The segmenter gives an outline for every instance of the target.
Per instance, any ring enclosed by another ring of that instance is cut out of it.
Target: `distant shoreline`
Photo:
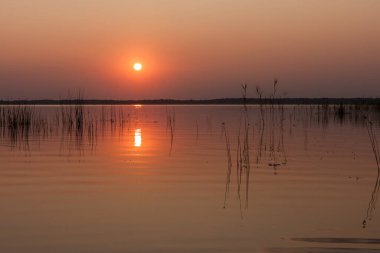
[[[138,104],[143,105],[240,105],[245,103],[250,105],[269,104],[299,105],[318,105],[329,104],[334,105],[334,104],[357,105],[380,105],[380,98],[281,98],[273,99],[265,98],[261,99],[255,98],[247,98],[245,101],[241,98],[222,98],[218,99],[194,100],[161,99],[143,100],[112,100],[90,99],[83,99],[53,100],[48,99],[38,100],[0,100],[0,105],[69,105],[73,104],[96,105],[134,105]]]

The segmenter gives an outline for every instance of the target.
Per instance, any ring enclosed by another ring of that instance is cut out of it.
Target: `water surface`
[[[73,106],[31,106],[33,122],[27,129],[12,129],[5,123],[1,124],[0,145],[0,225],[0,252],[266,252],[380,252],[380,218],[375,209],[378,191],[378,170],[369,137],[367,116],[373,120],[371,127],[375,134],[380,133],[375,111],[346,111],[342,116],[333,107],[325,108],[314,106],[281,106],[83,106],[83,122],[64,123],[65,115],[73,112]]]

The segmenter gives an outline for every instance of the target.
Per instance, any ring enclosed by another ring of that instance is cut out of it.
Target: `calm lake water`
[[[358,110],[347,110],[342,113],[332,107],[302,106],[249,106],[245,108],[241,106],[83,106],[83,121],[66,122],[76,109],[69,106],[27,106],[32,113],[32,123],[26,128],[18,125],[11,129],[4,120],[0,129],[0,252],[12,253],[17,252],[263,252],[380,252],[380,214],[376,208],[379,181],[378,170],[368,130],[380,137],[378,112]],[[374,122],[370,125],[363,115],[369,116]],[[14,107],[3,107],[3,112],[16,109]]]

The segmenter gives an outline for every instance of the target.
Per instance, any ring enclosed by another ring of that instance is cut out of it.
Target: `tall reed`
[[[225,142],[227,154],[227,167],[226,184],[225,189],[224,204],[224,208],[226,208],[226,204],[229,192],[230,185],[231,179],[232,164],[231,151],[229,136],[225,123],[223,121],[222,126],[222,130],[224,134],[225,138]]]

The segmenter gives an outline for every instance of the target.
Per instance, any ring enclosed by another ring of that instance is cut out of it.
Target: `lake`
[[[2,106],[0,110],[0,252],[14,253],[19,252],[235,252],[361,252],[380,252],[380,213],[376,209],[379,187],[379,170],[376,160],[376,137],[380,138],[380,112],[367,108],[298,105],[206,106],[198,105],[186,106],[137,105],[129,106]]]

